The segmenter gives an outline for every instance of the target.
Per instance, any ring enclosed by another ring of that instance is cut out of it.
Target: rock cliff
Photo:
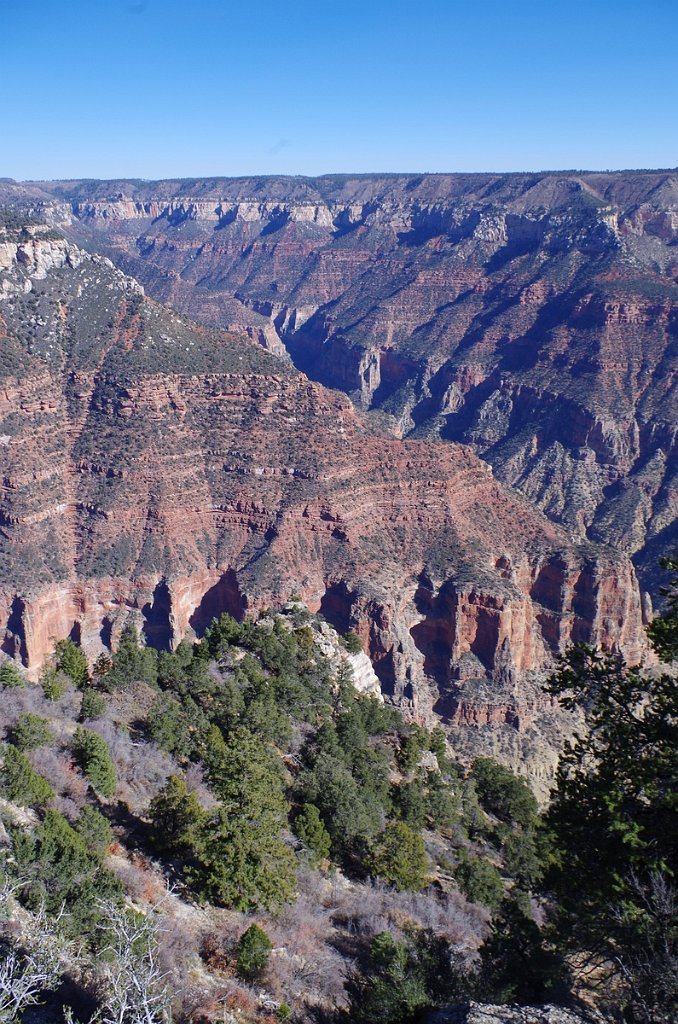
[[[385,692],[424,718],[436,711],[451,723],[524,725],[549,706],[529,688],[557,652],[573,640],[590,640],[640,658],[642,645],[641,601],[632,565],[623,553],[572,539],[521,496],[506,489],[468,445],[395,437],[390,420],[357,409],[346,396],[328,390],[245,338],[198,326],[156,303],[107,260],[37,230],[4,240],[0,276],[2,498],[0,508],[2,650],[34,669],[48,656],[53,638],[72,634],[92,656],[113,642],[130,614],[138,620],[150,644],[169,649],[190,629],[198,633],[222,610],[236,614],[298,595],[341,629],[359,632]]]
[[[34,204],[65,224],[72,238],[107,254],[142,283],[151,295],[204,323],[242,331],[280,355],[286,350],[311,378],[348,392],[360,407],[390,412],[401,435],[467,443],[508,483],[579,540],[605,542],[634,557],[644,589],[655,590],[657,557],[677,542],[676,345],[678,334],[678,174],[673,172],[504,175],[344,176],[144,182],[63,182],[31,187]]]

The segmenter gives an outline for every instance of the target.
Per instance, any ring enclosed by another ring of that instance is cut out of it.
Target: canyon
[[[287,354],[311,379],[346,392],[358,406],[391,415],[399,436],[455,441],[471,445],[503,482],[518,490],[574,536],[614,546],[632,556],[644,590],[657,594],[659,556],[676,544],[676,339],[678,335],[678,176],[674,171],[503,175],[391,175],[175,181],[55,182],[32,186],[35,197],[79,244],[104,254],[142,283],[150,295],[204,324],[243,332],[277,354]]]
[[[515,758],[543,742],[558,714],[538,685],[557,654],[577,640],[621,650],[632,663],[644,655],[643,627],[657,598],[657,559],[675,544],[677,494],[675,357],[678,327],[678,176],[667,172],[623,174],[365,176],[310,179],[0,183],[0,203],[23,212],[27,225],[0,241],[2,503],[0,507],[3,651],[35,672],[49,654],[53,637],[72,635],[92,657],[113,644],[130,616],[156,648],[169,648],[223,610],[238,616],[297,595],[341,630],[360,635],[385,694],[425,722],[438,714],[449,727],[468,725]]]

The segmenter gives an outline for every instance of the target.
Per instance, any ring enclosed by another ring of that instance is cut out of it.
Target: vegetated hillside
[[[385,692],[426,720],[434,709],[449,723],[489,727],[488,743],[500,743],[499,726],[535,765],[553,765],[554,747],[546,750],[557,714],[535,683],[554,656],[574,639],[623,648],[632,661],[642,654],[640,598],[632,567],[625,555],[588,543],[577,544],[520,496],[505,489],[468,446],[393,437],[384,418],[358,411],[345,396],[327,390],[248,340],[197,325],[147,298],[139,285],[101,256],[89,255],[42,225],[8,226],[0,246],[3,387],[0,399],[3,475],[1,552],[4,652],[35,670],[50,651],[52,638],[76,637],[92,659],[116,642],[128,618],[135,621],[152,647],[173,648],[188,629],[200,634],[214,615],[281,602],[295,592],[341,628],[357,630]]]
[[[567,708],[585,706],[588,730],[563,751],[552,804],[542,819],[528,785],[492,759],[478,758],[466,769],[455,759],[441,729],[421,729],[377,697],[356,691],[352,668],[362,657],[355,633],[342,638],[295,600],[242,625],[223,613],[196,644],[184,640],[173,654],[142,646],[134,626],[127,626],[111,657],[101,656],[91,672],[81,649],[71,640],[58,641],[36,687],[9,661],[0,668],[3,739],[0,750],[0,1019],[9,1022],[42,998],[54,1011],[73,1006],[79,1021],[199,1024],[222,1020],[269,1024],[276,1020],[341,1024],[418,1024],[429,1009],[444,1008],[434,1020],[470,1024],[481,1021],[575,1024],[591,1019],[591,1001],[621,1024],[673,1024],[678,1007],[678,935],[675,898],[678,707],[675,673],[628,669],[619,656],[574,647],[548,685]],[[648,630],[657,654],[666,663],[678,656],[678,559],[673,559],[667,615]],[[469,997],[510,1007],[468,1005]],[[585,1015],[563,1009],[585,1002]]]
[[[8,662],[1,668],[3,742],[0,747],[3,955],[16,946],[34,957],[15,966],[14,979],[33,970],[41,955],[31,942],[56,952],[47,984],[50,1004],[69,1003],[82,1013],[98,1000],[112,1020],[131,1020],[135,1001],[147,996],[151,1023],[171,1004],[175,1021],[248,1020],[321,1020],[351,998],[343,986],[380,932],[429,967],[412,989],[422,1009],[458,993],[451,962],[468,970],[488,929],[489,911],[539,869],[536,803],[525,784],[489,761],[479,761],[470,775],[449,756],[443,734],[405,723],[396,710],[352,687],[355,635],[343,640],[296,601],[282,615],[266,614],[255,624],[222,616],[196,645],[184,641],[173,655],[142,647],[133,628],[127,629],[111,658],[101,658],[91,675],[78,645],[61,640],[38,685],[28,684]],[[132,1002],[127,1016],[115,1017],[122,991]],[[491,812],[499,792],[505,802],[498,814]],[[125,902],[143,916],[125,917]],[[136,945],[123,941],[136,928]],[[73,983],[59,987],[63,974]]]
[[[678,334],[678,172],[645,172],[485,175],[389,175],[163,181],[59,182],[27,187],[65,224],[73,236],[108,254],[143,283],[151,295],[206,323],[243,329],[277,352],[285,347],[310,377],[348,392],[360,405],[392,412],[402,435],[441,438],[471,444],[501,478],[577,537],[610,543],[633,556],[645,587],[655,592],[657,560],[676,542],[676,349]]]

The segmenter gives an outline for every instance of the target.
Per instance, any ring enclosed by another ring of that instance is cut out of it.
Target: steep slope
[[[154,302],[105,258],[92,256],[37,224],[6,229],[0,243],[1,443],[3,488],[0,509],[1,608],[4,652],[36,668],[51,649],[51,637],[76,636],[92,656],[113,642],[130,615],[138,620],[150,644],[168,649],[190,628],[198,632],[222,609],[236,614],[298,594],[343,630],[354,627],[363,639],[385,691],[426,718],[433,707],[450,721],[524,724],[535,710],[533,682],[557,652],[574,639],[622,647],[632,660],[641,654],[640,597],[633,569],[626,556],[592,544],[576,544],[520,496],[506,490],[468,446],[389,436],[382,419],[356,410],[346,396],[328,391],[248,340],[195,325]]]
[[[610,174],[372,176],[133,182],[61,182],[47,186],[61,219],[71,219],[72,236],[105,251],[158,298],[208,324],[241,329],[278,353],[284,344],[300,367],[316,380],[349,393],[361,406],[392,412],[403,436],[439,437],[472,445],[498,475],[577,537],[609,543],[633,556],[645,587],[652,590],[658,556],[677,541],[676,368],[678,334],[678,174],[674,172],[627,172]]]

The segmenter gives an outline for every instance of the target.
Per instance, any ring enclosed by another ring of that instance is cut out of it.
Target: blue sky
[[[590,169],[678,166],[678,0],[447,0],[363,0],[236,3],[226,0],[0,0],[0,77],[3,101],[0,123],[0,175],[24,179],[79,177],[159,177],[285,173],[311,175],[329,172]]]

